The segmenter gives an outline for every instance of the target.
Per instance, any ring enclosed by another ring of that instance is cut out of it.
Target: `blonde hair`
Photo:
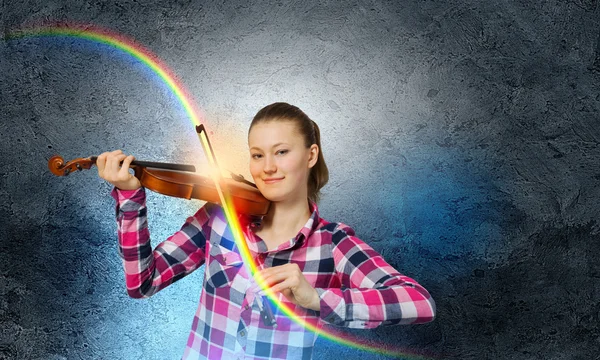
[[[295,123],[298,132],[303,136],[306,148],[308,148],[315,143],[319,149],[317,161],[311,169],[308,180],[308,198],[315,203],[319,201],[320,195],[320,189],[325,186],[329,179],[329,172],[324,159],[320,141],[320,131],[318,125],[312,120],[301,110],[297,107],[284,102],[276,102],[261,109],[254,117],[250,125],[248,132],[249,133],[253,126],[259,123],[274,121],[289,121]]]

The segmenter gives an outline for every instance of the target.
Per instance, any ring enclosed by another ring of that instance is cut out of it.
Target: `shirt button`
[[[247,303],[244,307],[245,310],[248,310],[249,309],[249,305]]]
[[[240,333],[240,336],[244,337],[245,335],[245,331],[242,330]]]

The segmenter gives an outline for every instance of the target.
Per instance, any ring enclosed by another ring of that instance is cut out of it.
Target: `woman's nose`
[[[268,173],[272,173],[276,171],[276,167],[274,159],[270,156],[266,156],[265,158],[264,167],[264,172]]]

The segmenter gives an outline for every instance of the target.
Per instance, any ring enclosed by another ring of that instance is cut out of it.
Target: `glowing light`
[[[125,36],[93,25],[70,24],[44,25],[22,29],[9,33],[6,40],[33,37],[53,36],[58,37],[73,37],[107,45],[123,52],[138,60],[158,76],[165,83],[175,96],[194,126],[202,124],[200,112],[192,97],[173,73],[159,58],[143,47]],[[385,348],[390,344],[370,342],[337,331],[333,329],[324,330],[318,328],[316,323],[308,322],[296,315],[291,308],[283,303],[279,302],[278,297],[265,287],[263,279],[257,279],[257,283],[261,286],[271,301],[286,315],[294,321],[323,337],[336,343],[365,351],[410,359],[419,359],[436,358],[432,355],[425,356],[415,353]],[[234,239],[245,265],[253,276],[259,269],[248,247],[237,216],[229,195],[220,188],[219,181],[220,173],[216,158],[212,152],[205,131],[200,136],[200,140],[211,165],[217,171],[212,171],[211,175],[215,182],[226,218],[231,228]]]

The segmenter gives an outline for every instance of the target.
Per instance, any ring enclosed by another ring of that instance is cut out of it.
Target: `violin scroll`
[[[78,158],[68,162],[65,164],[64,158],[58,155],[55,155],[50,158],[48,162],[48,166],[50,171],[57,176],[65,176],[69,175],[72,171],[80,171],[90,169],[95,163],[95,161],[89,158]]]

